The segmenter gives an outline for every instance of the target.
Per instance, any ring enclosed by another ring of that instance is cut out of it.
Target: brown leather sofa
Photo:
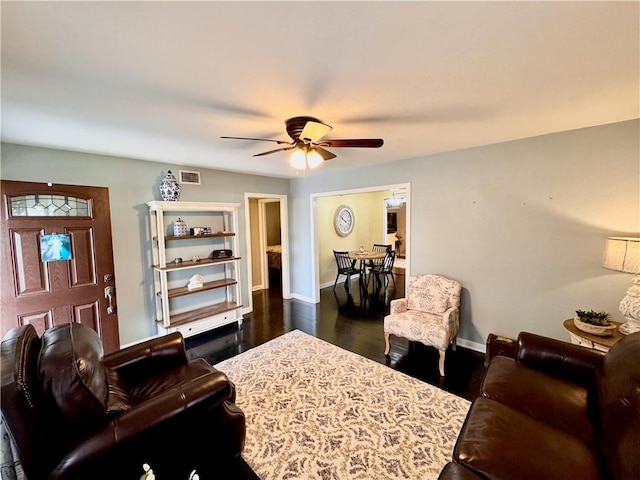
[[[511,479],[516,480],[566,479],[577,480],[603,479],[620,480],[640,479],[640,332],[624,337],[606,354],[561,341],[524,332],[519,335],[516,359],[499,356],[492,358],[483,378],[480,395],[472,404],[455,445],[452,462],[446,465],[439,476],[441,480]]]
[[[180,333],[169,334],[126,348],[103,357],[102,345],[95,331],[78,323],[71,323],[46,330],[40,339],[31,325],[14,328],[3,339],[1,349],[1,404],[3,423],[15,445],[20,463],[28,480],[53,479],[140,478],[143,463],[149,463],[160,478],[187,479],[191,470],[196,469],[202,478],[214,478],[239,459],[245,441],[245,416],[235,404],[235,387],[226,376],[202,359],[188,361]]]

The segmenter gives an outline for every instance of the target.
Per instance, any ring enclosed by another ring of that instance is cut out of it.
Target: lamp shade
[[[609,269],[627,273],[640,274],[640,237],[609,237],[606,241],[603,262],[603,266]]]

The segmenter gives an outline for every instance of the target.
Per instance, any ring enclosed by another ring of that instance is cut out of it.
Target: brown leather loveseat
[[[192,469],[196,469],[202,478],[216,478],[209,473],[223,472],[227,465],[239,459],[245,441],[245,416],[235,404],[235,388],[225,375],[202,359],[188,361],[181,334],[175,333],[149,340],[103,357],[102,345],[95,331],[78,323],[71,323],[46,330],[40,339],[32,325],[14,328],[3,338],[1,350],[1,392],[2,420],[16,448],[19,462],[29,480],[96,478],[140,478],[143,463],[149,463],[160,478],[186,479]]]
[[[622,480],[640,479],[640,332],[626,336],[605,354],[576,345],[524,332],[519,335],[516,359],[499,356],[492,359],[483,379],[480,395],[472,404],[455,445],[452,462],[446,465],[439,476],[440,480],[463,479],[539,480],[548,479],[592,480],[599,479]]]

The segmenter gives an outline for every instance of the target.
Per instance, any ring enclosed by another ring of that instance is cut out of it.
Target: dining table
[[[354,260],[359,261],[360,281],[361,291],[364,293],[368,293],[367,268],[366,270],[367,265],[370,260],[380,260],[384,258],[387,252],[373,251],[369,251],[360,249],[355,251],[349,251],[349,257]]]

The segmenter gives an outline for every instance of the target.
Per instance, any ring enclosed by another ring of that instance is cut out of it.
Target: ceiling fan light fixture
[[[336,157],[334,153],[326,149],[326,147],[333,148],[343,147],[360,148],[379,148],[384,144],[383,140],[378,138],[321,140],[333,128],[314,117],[306,116],[291,117],[285,121],[286,131],[292,142],[277,139],[227,136],[220,137],[227,139],[248,140],[274,142],[282,147],[252,155],[258,157],[284,151],[293,151],[289,159],[290,165],[298,170],[312,169],[317,167],[321,164]]]
[[[312,148],[307,153],[307,162],[308,166],[312,169],[315,168],[325,161],[324,160],[323,158],[316,150]]]
[[[290,157],[289,161],[292,167],[299,170],[304,170],[306,167],[306,155],[304,150],[300,148],[296,148]]]

